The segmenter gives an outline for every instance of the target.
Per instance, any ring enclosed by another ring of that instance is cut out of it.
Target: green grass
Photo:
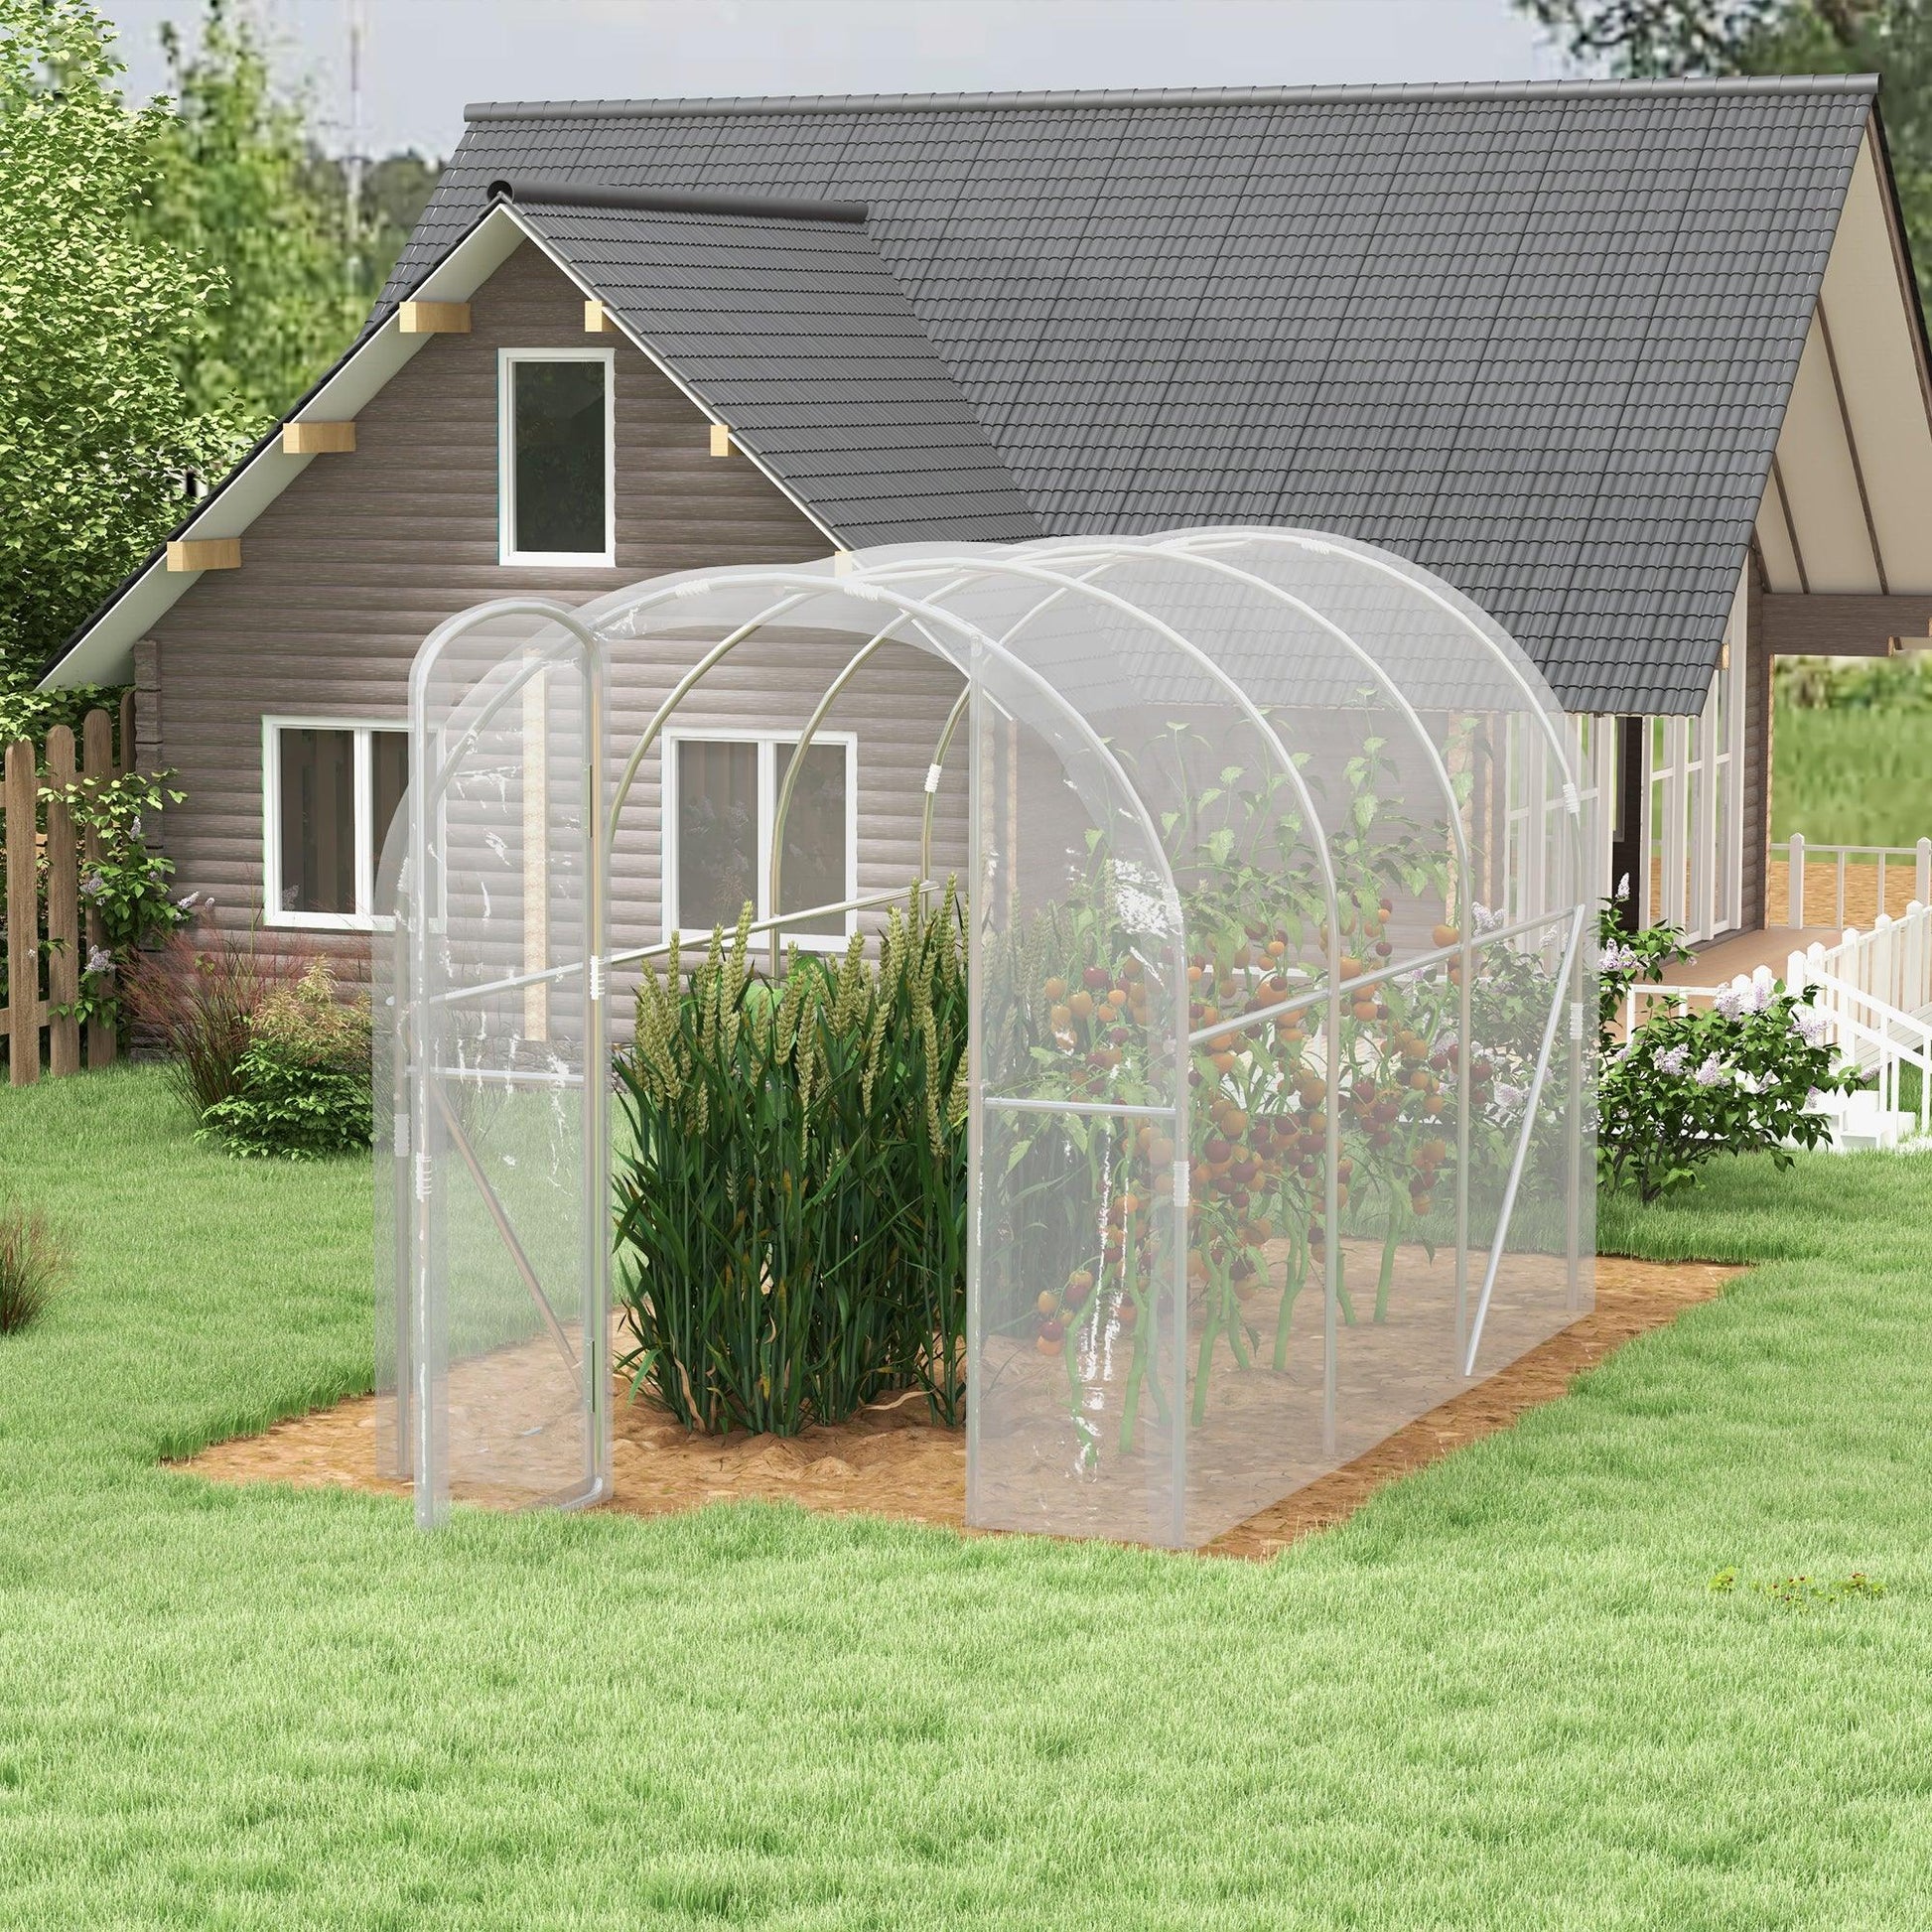
[[[1643,1213],[1607,1208],[1605,1239],[1650,1253],[1764,1261],[1723,1299],[1623,1350],[1565,1402],[1388,1491],[1348,1524],[1261,1567],[732,1508],[670,1521],[469,1514],[428,1539],[386,1498],[215,1487],[154,1468],[155,1458],[364,1385],[369,1371],[362,1167],[236,1166],[192,1143],[152,1074],[136,1070],[0,1095],[0,1183],[71,1227],[80,1261],[41,1325],[0,1343],[0,1923],[12,1926],[1697,1927],[1922,1925],[1932,1887],[1932,1226],[1925,1165],[1881,1157],[1721,1169],[1702,1197]],[[1799,1609],[1707,1584],[1724,1567],[1747,1580],[1866,1573],[1886,1594]]]
[[[1932,713],[1922,709],[1802,708],[1780,703],[1774,711],[1772,810],[1772,840],[1783,841],[1796,831],[1817,844],[1908,846],[1932,832]]]

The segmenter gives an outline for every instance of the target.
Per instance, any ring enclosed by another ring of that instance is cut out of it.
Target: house
[[[165,832],[183,884],[354,958],[366,944],[376,851],[402,785],[406,669],[425,631],[475,601],[516,591],[580,601],[659,571],[809,558],[881,542],[1154,530],[1199,523],[1287,523],[1362,537],[1420,561],[1497,617],[1539,664],[1567,711],[1602,828],[1598,886],[1633,874],[1643,909],[1705,940],[1765,922],[1772,655],[1781,651],[1880,653],[1932,623],[1932,385],[1873,78],[477,105],[364,333],[313,391],[66,646],[47,681],[136,680],[142,760],[175,768],[187,797]],[[752,657],[712,684],[644,787],[665,856],[646,916],[695,928],[736,909],[794,729],[826,678],[809,654]],[[912,876],[925,765],[953,696],[941,667],[908,651],[815,757],[800,869],[856,893]]]

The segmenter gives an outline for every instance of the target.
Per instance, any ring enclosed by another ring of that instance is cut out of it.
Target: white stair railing
[[[1918,1069],[1917,1132],[1921,1138],[1932,1134],[1932,1024],[1889,1007],[1842,981],[1823,975],[1808,983],[1812,1007],[1826,1019],[1829,1038],[1841,1055],[1874,1077],[1877,1116],[1902,1116],[1902,1069],[1908,1064]]]
[[[1846,984],[1887,1007],[1917,1018],[1932,1017],[1932,906],[1915,899],[1901,918],[1895,920],[1881,913],[1867,931],[1846,928],[1836,945],[1817,942],[1790,960],[1803,962],[1803,980],[1791,977],[1800,969],[1793,963],[1786,984],[1795,985],[1823,976]]]
[[[1788,957],[1786,986],[1806,992],[1812,1007],[1827,1022],[1827,1036],[1842,1054],[1875,1079],[1880,1113],[1899,1113],[1902,1071],[1907,1064],[1918,1069],[1918,1133],[1932,1133],[1932,910],[1915,900],[1901,921],[1880,917],[1870,932],[1848,931],[1835,948],[1818,943]]]

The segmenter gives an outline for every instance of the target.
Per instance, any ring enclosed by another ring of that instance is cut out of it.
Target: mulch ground
[[[916,1395],[869,1409],[849,1423],[793,1436],[695,1437],[649,1404],[617,1402],[613,1508],[642,1515],[664,1515],[729,1500],[789,1501],[817,1511],[879,1515],[964,1529],[967,1465],[964,1433],[931,1426]],[[1658,1264],[1599,1257],[1593,1311],[1484,1381],[1425,1413],[1364,1453],[1255,1514],[1205,1545],[1198,1554],[1259,1560],[1347,1517],[1385,1484],[1514,1423],[1524,1412],[1562,1396],[1577,1377],[1635,1336],[1669,1323],[1686,1308],[1716,1298],[1740,1269],[1711,1264]],[[211,1480],[342,1487],[404,1495],[408,1485],[376,1475],[378,1405],[372,1397],[278,1424],[264,1434],[218,1445],[176,1466]]]

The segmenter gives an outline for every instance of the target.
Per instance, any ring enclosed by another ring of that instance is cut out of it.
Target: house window
[[[778,798],[796,752],[796,735],[738,736],[682,733],[668,736],[665,753],[664,930],[691,934],[734,925],[749,900],[759,921],[771,918],[770,862]],[[808,748],[786,811],[779,911],[794,912],[848,900],[857,893],[856,741],[850,734],[820,733]],[[836,948],[855,930],[855,914],[844,911],[810,924],[785,926],[783,936],[809,948]]]
[[[383,843],[407,785],[408,736],[402,728],[320,720],[264,719],[264,917],[267,925],[366,930],[372,927],[375,874]]]
[[[499,351],[499,560],[506,565],[607,567],[615,562],[613,436],[613,351],[607,348]]]
[[[1690,941],[1702,942],[1741,924],[1741,861],[1745,648],[1741,621],[1726,635],[1726,660],[1715,674],[1700,715],[1648,720],[1646,777],[1650,858],[1640,915],[1644,923],[1666,922],[1679,927]]]

